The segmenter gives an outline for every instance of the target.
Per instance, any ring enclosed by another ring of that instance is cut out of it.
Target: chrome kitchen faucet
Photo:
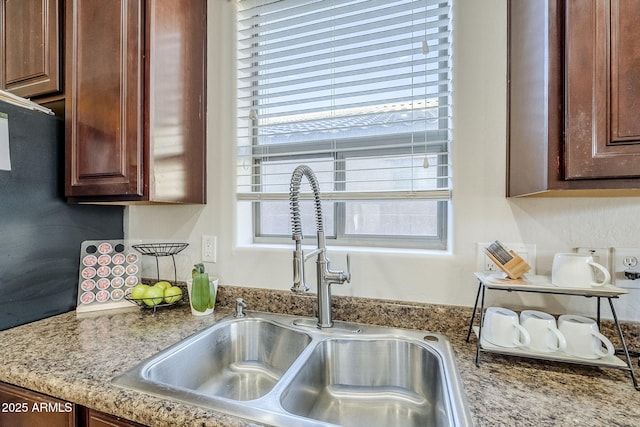
[[[295,249],[293,253],[293,285],[291,289],[294,292],[305,292],[309,290],[305,280],[304,268],[305,260],[317,254],[316,264],[317,268],[318,317],[317,327],[322,328],[329,328],[333,326],[331,311],[331,284],[342,284],[350,282],[351,277],[350,270],[350,257],[347,253],[347,272],[330,270],[329,265],[330,261],[326,256],[326,244],[323,226],[323,218],[318,181],[312,169],[305,165],[299,165],[293,172],[290,184],[290,204],[292,227],[292,238],[295,242]],[[317,248],[310,253],[305,255],[302,248],[302,241],[303,237],[299,205],[299,195],[302,176],[307,177],[313,191],[317,233]]]

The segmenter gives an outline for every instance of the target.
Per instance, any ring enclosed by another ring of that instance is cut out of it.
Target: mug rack
[[[629,352],[612,300],[629,292],[627,290],[610,285],[592,288],[561,288],[545,282],[528,283],[522,280],[512,281],[497,278],[494,274],[475,272],[475,276],[478,281],[478,289],[466,339],[469,343],[472,331],[477,336],[475,363],[479,368],[480,356],[482,352],[569,363],[627,370],[630,374],[635,389],[640,391],[640,387],[635,374]],[[597,323],[600,328],[601,314],[601,298],[607,298],[622,347],[621,353],[626,357],[624,361],[614,355],[598,359],[580,359],[561,353],[536,353],[517,348],[504,348],[493,345],[482,339],[483,316],[485,309],[485,298],[486,290],[492,290],[512,292],[522,292],[546,294],[579,296],[597,298]],[[479,326],[474,326],[476,314],[479,314]]]

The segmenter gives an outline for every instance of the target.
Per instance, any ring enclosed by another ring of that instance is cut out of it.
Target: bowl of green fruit
[[[183,290],[178,286],[173,286],[169,281],[159,281],[152,285],[139,284],[131,288],[131,292],[124,296],[127,300],[143,308],[154,308],[172,306],[181,302],[183,298]]]

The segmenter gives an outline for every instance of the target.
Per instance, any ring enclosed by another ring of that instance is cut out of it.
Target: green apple
[[[170,304],[179,301],[182,295],[182,289],[177,286],[173,286],[164,290],[164,299],[165,303]]]
[[[145,284],[138,284],[132,288],[131,293],[130,295],[132,299],[137,300],[144,298],[147,290],[147,289],[151,287]]]
[[[152,307],[162,303],[164,295],[164,290],[160,287],[151,286],[147,289],[143,296],[143,301],[147,306]]]
[[[171,287],[172,286],[170,282],[166,281],[160,281],[156,283],[153,286],[162,288],[163,290],[163,291]]]

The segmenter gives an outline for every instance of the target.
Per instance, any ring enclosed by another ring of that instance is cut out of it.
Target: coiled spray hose
[[[306,165],[299,165],[294,171],[291,178],[290,187],[290,204],[292,231],[292,239],[297,241],[302,239],[302,229],[299,205],[299,195],[302,177],[306,176],[311,186],[314,196],[314,204],[317,228],[317,232],[323,232],[323,221],[319,187],[317,179],[312,169]]]

